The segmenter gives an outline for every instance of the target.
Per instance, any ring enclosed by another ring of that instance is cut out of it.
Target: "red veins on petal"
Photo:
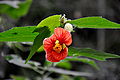
[[[47,51],[51,52],[55,44],[56,39],[55,35],[50,36],[49,38],[45,38],[43,42],[45,52],[46,51]]]
[[[67,57],[68,53],[68,48],[65,46],[69,46],[72,42],[72,38],[70,32],[62,28],[57,28],[54,30],[54,34],[48,38],[44,39],[43,43],[45,52],[46,52],[46,58],[48,61],[55,62],[60,62],[58,61],[62,60]]]
[[[62,44],[63,43],[67,45],[68,47],[72,42],[71,33],[68,31],[62,28],[56,28],[54,31],[54,33],[56,37],[60,42]]]

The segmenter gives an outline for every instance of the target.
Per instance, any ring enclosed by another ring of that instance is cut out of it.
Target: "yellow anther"
[[[58,44],[59,42],[59,40],[56,40],[55,44]]]
[[[56,40],[55,45],[53,48],[54,51],[58,53],[59,53],[63,50],[64,50],[65,47],[66,49],[66,45],[64,43],[62,44],[59,43],[59,40]]]
[[[66,46],[65,44],[62,44],[62,47],[63,49],[67,47]]]
[[[58,53],[60,53],[62,49],[62,47],[59,43],[57,44],[53,47],[53,50],[57,52]]]

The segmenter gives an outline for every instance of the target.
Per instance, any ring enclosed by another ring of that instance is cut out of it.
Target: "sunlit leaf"
[[[42,26],[47,26],[50,30],[52,33],[56,27],[60,27],[60,19],[61,15],[54,15],[49,17],[48,17],[41,21],[37,26],[37,28],[44,27]]]
[[[60,27],[60,19],[61,15],[54,15],[49,17],[48,17],[43,20],[38,24],[36,30],[35,28],[34,32],[39,32],[42,31],[38,29],[42,28],[40,27],[47,26],[51,32],[52,33],[56,27]],[[39,46],[38,52],[44,51],[43,50],[43,46],[41,46],[40,48]],[[47,36],[46,35],[46,37],[47,37]]]
[[[33,33],[34,30],[36,26],[27,26],[25,27],[15,27],[9,30],[5,31],[1,33],[0,34],[0,40],[1,42],[10,41],[23,42],[33,42],[35,38],[38,34],[39,33]]]
[[[94,59],[102,61],[104,61],[108,58],[120,58],[120,56],[113,54],[108,53],[96,50],[88,48],[81,49],[77,48],[74,48],[70,47],[69,50],[69,56],[83,56]]]
[[[70,23],[79,28],[114,28],[112,29],[116,28],[120,28],[120,24],[115,23],[108,20],[104,18],[100,17],[85,17],[83,18],[77,19],[69,21],[69,23]]]

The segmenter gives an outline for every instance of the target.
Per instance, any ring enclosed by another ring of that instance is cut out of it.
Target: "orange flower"
[[[55,62],[60,62],[58,61],[62,60],[67,57],[68,53],[68,49],[67,46],[69,46],[72,42],[72,38],[70,32],[62,28],[57,28],[54,30],[54,34],[48,38],[44,39],[43,43],[45,52],[46,52],[46,57],[48,61]]]

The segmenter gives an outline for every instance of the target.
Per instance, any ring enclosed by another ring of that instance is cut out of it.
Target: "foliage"
[[[86,78],[77,76],[78,77],[74,77],[66,75],[62,75],[59,79],[54,79],[57,80],[88,80]]]
[[[0,13],[1,14],[6,14],[15,19],[16,19],[22,16],[26,15],[32,2],[32,0],[27,0],[23,2],[21,2],[18,4],[18,8],[15,8],[7,4],[0,4],[0,10],[1,8]]]
[[[55,66],[50,66],[48,67],[47,65],[42,67],[40,63],[33,61],[29,61],[28,63],[24,64],[25,60],[21,59],[21,57],[16,55],[6,55],[8,56],[4,56],[4,57],[9,63],[14,64],[21,67],[25,68],[30,69],[36,72],[40,75],[44,76],[44,77],[49,75],[47,74],[50,74],[52,72],[63,74],[67,75],[80,76],[92,76],[92,74],[90,73],[83,72],[71,71],[58,68],[53,67]],[[13,80],[14,78],[21,79],[25,77],[17,76],[12,76]],[[46,74],[48,75],[44,75],[45,70],[46,71],[48,72]],[[61,63],[60,63],[60,65],[66,65]],[[8,58],[9,56],[9,60]],[[69,66],[68,64],[67,66]]]
[[[83,58],[73,57],[69,57],[63,60],[64,61],[77,61],[82,62],[88,64],[97,69],[99,69],[99,68],[94,60],[89,59],[87,58]]]
[[[25,65],[30,68],[42,75],[45,76],[42,74],[46,71],[51,72],[55,72],[57,73],[70,75],[77,76],[90,76],[93,74],[89,73],[85,73],[73,71],[65,70],[52,67],[55,66],[62,67],[67,69],[71,69],[71,66],[70,61],[77,61],[89,64],[90,65],[97,69],[99,69],[95,61],[97,60],[102,61],[106,61],[106,59],[111,58],[120,58],[120,56],[104,52],[88,48],[85,48],[81,49],[73,47],[69,47],[69,51],[68,56],[70,57],[68,57],[62,61],[57,63],[54,63],[57,65],[53,65],[53,63],[49,62],[46,61],[46,62],[45,66],[35,66],[35,68],[31,67],[31,65],[27,63],[29,63],[29,61],[34,54],[38,51],[42,51],[43,49],[43,40],[48,37],[52,34],[55,28],[58,27],[63,27],[65,23],[63,25],[60,20],[61,16],[62,15],[55,15],[48,17],[43,20],[36,26],[18,27],[16,27],[7,31],[0,33],[0,40],[1,42],[6,41],[26,42],[33,42],[33,47],[32,45],[30,53],[26,61],[24,61],[18,57],[16,58],[12,56],[13,57],[6,57],[9,62],[17,65],[25,68],[26,67]],[[77,20],[66,21],[68,24],[68,22],[75,26],[75,27],[82,28],[108,28],[113,29],[120,28],[120,24],[115,23],[108,20],[104,18],[98,17],[84,17],[86,18],[75,19]],[[44,67],[47,66],[48,68]],[[21,64],[17,64],[20,63],[22,63]],[[40,68],[41,70],[41,71],[39,70]],[[25,62],[26,64],[23,63]],[[18,62],[17,60],[18,58]],[[22,64],[22,66],[20,65]]]
[[[13,76],[12,74],[11,78],[15,80],[28,80],[28,79],[22,76]]]
[[[67,69],[71,69],[72,67],[71,63],[67,61],[68,62],[62,62],[64,61],[57,63],[56,66]]]
[[[108,58],[120,58],[120,56],[113,54],[107,53],[100,51],[88,48],[81,49],[77,48],[70,47],[69,50],[69,56],[83,56],[94,59],[102,61],[104,61]]]
[[[55,30],[53,29],[59,26],[60,26],[60,20],[59,22],[60,18],[61,15],[53,15],[55,16],[51,16],[43,20],[39,23],[37,27],[34,31],[35,32],[39,32],[39,34],[34,40],[34,42],[29,55],[28,58],[27,58],[25,63],[27,63],[27,61],[29,61],[36,51],[42,46],[43,40],[44,38],[48,37],[50,33],[49,30],[52,32]],[[49,22],[49,23],[48,24],[48,22]],[[53,24],[53,22],[54,22],[54,23]],[[46,26],[47,26],[47,27],[46,28]]]
[[[27,63],[38,49],[43,45],[42,43],[44,39],[45,38],[49,36],[50,32],[48,28],[49,27],[41,27],[41,29],[40,27],[38,31],[37,29],[33,32],[35,32],[39,31],[39,35],[34,39],[33,46],[32,47],[29,55],[28,58],[27,58],[25,63]]]
[[[53,15],[55,16],[51,16],[47,18],[46,18],[43,20],[38,24],[36,29],[41,27],[46,26],[50,29],[51,32],[53,32],[55,28],[60,26],[60,19],[61,15]]]
[[[35,38],[38,34],[39,33],[33,33],[34,29],[35,31],[36,26],[27,26],[25,27],[15,27],[7,31],[5,31],[1,33],[0,34],[0,40],[1,42],[6,41],[10,41],[23,42],[33,42]]]
[[[70,23],[79,28],[104,28],[107,29],[105,28],[111,29],[109,28],[113,29],[120,28],[120,24],[115,23],[108,20],[104,18],[100,17],[84,17],[86,18],[82,18],[69,21]]]

